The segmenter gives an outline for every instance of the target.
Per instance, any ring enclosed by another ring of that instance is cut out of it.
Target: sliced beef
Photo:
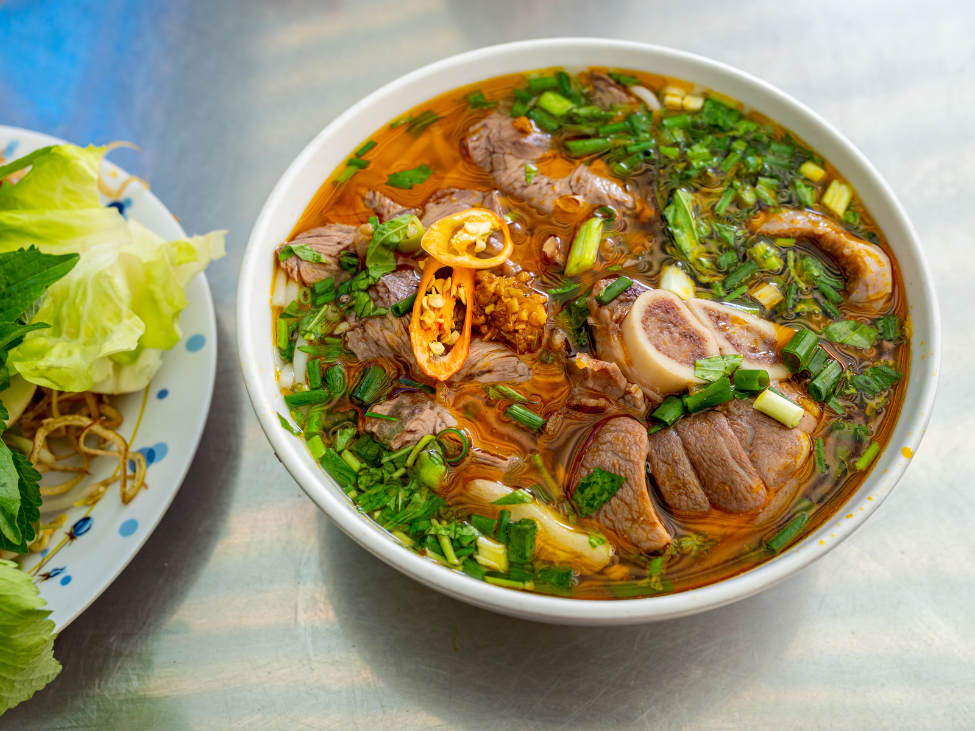
[[[676,429],[668,428],[649,436],[648,461],[652,475],[665,502],[674,509],[687,512],[702,512],[710,509],[710,504],[699,479],[685,451]]]
[[[698,476],[703,490],[713,505],[734,512],[746,512],[762,505],[767,497],[766,488],[724,415],[716,411],[708,411],[680,419],[674,427],[677,432],[689,460]]]
[[[390,312],[384,316],[360,318],[353,317],[350,321],[350,326],[346,334],[346,343],[360,361],[375,358],[395,358],[405,363],[410,369],[418,368],[413,351],[409,334],[410,316],[395,317]]]
[[[635,99],[620,85],[607,75],[600,72],[591,72],[590,76],[594,89],[593,100],[596,105],[605,110],[611,109],[611,107],[633,103]]]
[[[389,198],[377,191],[371,190],[366,192],[363,199],[364,205],[377,214],[381,222],[385,222],[400,215],[409,214],[417,215],[418,211],[413,208],[405,207]]]
[[[395,421],[365,417],[364,425],[366,430],[394,450],[416,442],[423,436],[434,435],[446,428],[457,426],[457,421],[448,411],[422,392],[416,391],[405,391],[382,403],[371,407],[369,412],[395,417]]]
[[[339,264],[339,255],[344,251],[354,249],[357,227],[348,225],[332,223],[301,233],[292,241],[279,246],[276,253],[289,243],[306,245],[320,254],[326,260],[321,263],[304,261],[294,254],[280,264],[288,276],[306,286],[323,279],[344,273]]]
[[[598,427],[581,458],[577,467],[573,484],[573,492],[580,482],[597,468],[622,476],[626,480],[612,499],[595,512],[593,517],[644,551],[654,551],[664,547],[671,541],[671,536],[657,514],[649,496],[645,473],[645,465],[648,449],[647,431],[644,425],[631,417],[619,417],[608,420]]]
[[[643,412],[646,407],[643,391],[637,386],[627,381],[617,364],[602,361],[580,352],[574,358],[567,360],[567,372],[573,387],[566,402],[568,406],[601,411],[611,407],[614,401],[624,403],[627,407]]]
[[[745,400],[733,400],[723,405],[722,410],[733,432],[746,452],[757,473],[770,489],[777,490],[796,474],[811,454],[810,435],[800,428],[790,428],[753,408],[754,398]]]
[[[880,310],[890,297],[892,290],[892,271],[889,257],[881,248],[850,233],[840,224],[820,214],[809,211],[783,209],[775,213],[765,214],[751,220],[748,225],[754,233],[760,233],[775,238],[805,238],[813,241],[838,264],[848,282],[849,301],[873,311]]]
[[[417,293],[420,276],[414,269],[401,269],[382,276],[370,292],[376,306],[387,308]]]
[[[443,218],[471,208],[483,208],[491,211],[499,216],[503,215],[497,191],[487,191],[448,189],[444,189],[433,195],[424,207],[421,222],[427,227]]]
[[[479,338],[472,338],[469,353],[462,367],[449,379],[449,383],[457,383],[466,379],[470,379],[485,383],[508,382],[523,382],[529,380],[532,374],[531,367],[520,358],[513,350],[499,343],[485,341]]]
[[[592,205],[610,205],[626,210],[633,210],[635,206],[634,198],[615,182],[595,175],[581,163],[572,174],[563,178],[553,178],[537,173],[530,184],[526,181],[525,165],[538,159],[551,148],[551,137],[532,128],[523,134],[506,115],[494,113],[472,127],[466,139],[473,162],[492,174],[496,184],[507,193],[517,196],[545,212],[553,212],[557,198],[570,195],[579,195]]]
[[[637,281],[607,305],[600,305],[595,298],[605,287],[615,281],[616,277],[607,277],[597,282],[587,300],[589,315],[588,321],[591,326],[595,354],[601,360],[615,363],[623,369],[632,364],[622,336],[621,325],[636,299],[649,288]]]

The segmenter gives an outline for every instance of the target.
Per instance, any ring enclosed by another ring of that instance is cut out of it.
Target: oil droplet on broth
[[[912,459],[913,455],[911,448],[907,447],[903,447],[901,450],[901,454],[907,459]]]

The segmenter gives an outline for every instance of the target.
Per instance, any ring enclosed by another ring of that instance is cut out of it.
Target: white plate
[[[197,450],[211,403],[217,362],[215,313],[206,277],[202,273],[187,286],[188,305],[179,318],[183,336],[175,348],[165,354],[162,366],[146,390],[113,399],[113,403],[125,417],[120,432],[133,447],[147,456],[146,488],[127,506],[122,504],[116,484],[92,509],[73,507],[66,511],[68,517],[63,530],[56,531],[45,553],[29,555],[23,567],[37,577],[42,597],[46,599],[58,632],[88,607],[129,563],[158,524],[176,494]],[[125,213],[169,241],[187,236],[168,209],[136,180],[125,187],[117,201]],[[7,162],[39,148],[64,141],[31,131],[0,125],[0,153]],[[112,459],[95,460],[92,479],[97,480],[109,476],[116,465]],[[115,165],[105,164],[110,184],[124,181],[128,175]],[[58,514],[41,516],[50,519]]]
[[[237,317],[238,343],[248,393],[262,426],[277,455],[306,492],[349,536],[396,569],[450,596],[489,609],[524,618],[557,623],[599,625],[626,624],[684,616],[746,598],[782,580],[834,549],[874,512],[905,471],[924,434],[934,400],[941,349],[940,321],[933,284],[921,244],[904,210],[872,164],[841,133],[807,107],[767,83],[724,64],[668,48],[617,40],[567,38],[525,41],[480,49],[439,61],[397,79],[351,107],[311,141],[276,184],[256,222],[245,252],[238,287]],[[287,236],[314,195],[335,168],[373,132],[413,107],[443,93],[496,76],[558,66],[575,70],[592,66],[640,70],[687,81],[726,94],[783,125],[831,162],[855,188],[865,207],[883,231],[900,265],[913,326],[910,376],[901,413],[886,449],[876,460],[867,478],[833,518],[776,557],[734,577],[693,590],[643,599],[590,601],[538,595],[496,587],[448,569],[409,550],[359,512],[310,455],[302,442],[281,429],[276,412],[288,413],[275,378],[271,310],[265,298],[243,295],[257,291],[271,293],[273,249]]]

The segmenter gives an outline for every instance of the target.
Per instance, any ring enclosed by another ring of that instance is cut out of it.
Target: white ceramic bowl
[[[628,624],[677,617],[716,607],[750,596],[788,577],[834,548],[878,508],[905,470],[924,433],[934,399],[940,356],[940,326],[934,288],[919,240],[900,203],[869,161],[840,133],[811,110],[769,84],[726,65],[675,50],[630,42],[589,39],[545,39],[489,47],[442,60],[406,75],[366,97],[325,128],[294,161],[276,185],[257,220],[246,250],[239,282],[237,314],[238,340],[245,380],[253,406],[276,453],[304,490],[346,533],[379,558],[426,585],[463,601],[514,616],[556,623],[597,625]],[[288,413],[276,384],[271,335],[272,250],[287,236],[311,199],[330,174],[369,134],[416,105],[455,88],[497,76],[556,66],[571,70],[600,66],[639,70],[689,81],[732,97],[790,129],[833,164],[857,190],[864,205],[880,225],[900,264],[913,325],[911,373],[902,412],[889,444],[862,486],[829,522],[784,553],[739,576],[695,590],[651,598],[609,601],[590,601],[548,597],[499,588],[449,570],[411,552],[360,513],[311,457],[301,442],[281,428],[276,412]]]

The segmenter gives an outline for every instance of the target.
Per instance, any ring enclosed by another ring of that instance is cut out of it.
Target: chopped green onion
[[[495,401],[503,399],[509,399],[519,404],[532,403],[537,403],[508,386],[504,385],[496,385],[492,384],[485,387],[489,398]]]
[[[550,90],[544,92],[538,99],[537,106],[555,117],[561,117],[569,111],[575,106],[571,101],[560,94]]]
[[[456,428],[448,428],[443,430],[436,435],[437,440],[443,445],[445,452],[445,459],[449,465],[454,465],[459,464],[468,454],[471,446],[470,439],[464,431]],[[460,452],[451,457],[447,451],[448,440],[446,436],[454,436],[461,444]]]
[[[761,391],[768,387],[770,380],[768,372],[760,369],[738,369],[734,375],[734,386],[737,391]]]
[[[354,157],[347,160],[347,164],[354,167],[362,169],[366,168],[370,165],[370,161],[357,158],[358,157]]]
[[[662,422],[667,426],[671,426],[677,422],[684,414],[684,404],[681,398],[674,395],[669,395],[651,414],[652,418]]]
[[[605,125],[598,128],[599,135],[606,136],[620,133],[626,131],[628,128],[626,122],[618,122],[611,124]]]
[[[507,529],[511,516],[510,510],[506,509],[499,510],[499,516],[497,522],[497,526],[495,535],[498,541],[504,545],[507,541]]]
[[[492,108],[496,105],[496,101],[488,101],[483,92],[479,90],[467,94],[468,107],[472,110],[482,108]]]
[[[559,81],[553,76],[544,76],[540,77],[533,77],[528,79],[529,89],[534,92],[538,92],[552,89],[559,88]]]
[[[842,375],[843,371],[842,365],[837,360],[830,360],[808,384],[808,390],[811,397],[818,402],[822,403],[828,401],[832,395]]]
[[[324,420],[322,412],[319,410],[313,410],[309,412],[304,429],[304,434],[321,434],[324,430]]]
[[[356,485],[357,474],[334,450],[329,448],[320,460],[320,463],[329,475],[344,488],[348,488]]]
[[[513,118],[521,117],[525,115],[528,111],[528,104],[520,100],[515,102],[512,106],[510,110],[510,116]]]
[[[803,374],[810,378],[814,378],[831,359],[829,352],[821,346],[817,346],[809,359],[802,369]]]
[[[684,407],[689,414],[693,414],[729,401],[734,397],[730,379],[726,376],[715,381],[703,389],[692,394],[682,396]]]
[[[487,570],[474,560],[466,559],[462,565],[462,571],[476,579],[484,581],[487,577]]]
[[[589,219],[580,226],[573,241],[568,257],[565,269],[566,276],[575,276],[591,269],[595,262],[599,244],[602,238],[603,222],[598,216]]]
[[[596,296],[596,301],[601,305],[607,305],[615,299],[634,283],[630,278],[624,276],[620,276],[607,286],[600,291]]]
[[[695,361],[694,376],[708,382],[713,382],[724,376],[729,376],[742,365],[743,356],[739,354],[730,354],[728,355],[721,355],[700,359]]]
[[[666,128],[670,129],[677,128],[686,128],[690,126],[691,122],[690,116],[683,114],[664,118],[661,121],[661,125]]]
[[[540,454],[536,453],[532,455],[532,459],[540,473],[544,484],[552,494],[548,497],[548,502],[552,502],[552,495],[561,495],[561,490],[558,484],[545,466],[541,458]]]
[[[841,320],[843,316],[842,312],[827,299],[823,299],[822,304],[823,310],[834,320]]]
[[[325,374],[325,383],[332,397],[336,399],[344,395],[346,387],[346,377],[344,368],[340,363],[329,368]]]
[[[777,421],[790,428],[796,427],[805,413],[801,406],[771,389],[767,389],[758,396],[753,405],[754,409],[769,416]]]
[[[445,535],[438,535],[438,541],[449,564],[458,565],[461,563],[454,551],[452,543],[449,537]]]
[[[420,453],[430,442],[434,441],[436,437],[428,434],[421,438],[413,448],[405,464],[406,467],[412,467],[416,461]]]
[[[340,457],[353,471],[357,473],[361,471],[364,465],[349,449],[344,449],[341,454]]]
[[[630,154],[641,153],[653,149],[656,144],[654,140],[647,140],[647,141],[630,144],[625,147],[625,151]]]
[[[846,411],[841,402],[835,395],[828,400],[827,405],[833,412],[840,415],[844,415]]]
[[[362,373],[350,396],[353,403],[360,406],[368,406],[375,402],[388,385],[388,374],[381,366],[372,365]]]
[[[528,111],[527,116],[541,129],[546,132],[551,133],[557,131],[560,125],[559,121],[554,117],[542,109],[536,106]]]
[[[745,282],[759,270],[759,265],[755,262],[749,260],[738,267],[721,282],[726,291],[732,290]]]
[[[871,464],[878,454],[880,450],[880,446],[876,441],[871,441],[867,449],[857,461],[855,465],[856,471],[863,471]]]
[[[316,359],[310,359],[306,365],[306,371],[309,389],[319,389],[322,385],[322,381],[321,362]]]
[[[817,288],[822,295],[831,302],[835,304],[839,304],[843,302],[843,296],[828,283],[825,280],[821,279],[817,282]]]
[[[405,377],[400,377],[399,381],[405,386],[419,390],[432,395],[436,394],[436,389],[429,385],[417,382]]]
[[[824,441],[821,437],[817,437],[814,441],[815,448],[814,446],[815,459],[818,471],[823,474],[827,473],[829,468],[826,462],[824,447]]]
[[[316,404],[324,403],[330,400],[330,396],[329,391],[325,388],[319,388],[285,395],[284,399],[289,408],[294,408]]]
[[[529,563],[535,559],[536,545],[537,523],[529,517],[515,522],[510,523],[508,527],[508,543],[509,559],[512,563],[523,564]]]
[[[738,253],[732,250],[723,253],[716,259],[715,264],[718,269],[723,271],[727,269],[738,262]]]
[[[577,283],[567,281],[558,287],[556,288],[547,290],[547,294],[554,296],[571,292],[579,288]]]
[[[808,520],[808,513],[801,513],[790,521],[788,525],[767,542],[768,549],[774,552],[778,552],[788,544],[799,532],[804,526]]]
[[[494,535],[497,529],[498,520],[477,514],[472,514],[470,517],[471,524],[482,534],[487,535]]]
[[[604,138],[591,138],[587,139],[575,139],[566,141],[564,144],[567,150],[571,155],[580,157],[603,152],[609,149],[612,145],[611,140]]]
[[[360,169],[352,166],[347,166],[336,178],[334,182],[338,185],[348,182]]]
[[[282,427],[294,436],[299,436],[302,432],[290,424],[285,417],[278,413],[279,421]],[[26,450],[28,454],[32,447],[30,445]]]
[[[720,216],[724,214],[731,202],[734,198],[736,191],[732,186],[728,186],[723,193],[715,207],[715,213]]]
[[[503,578],[487,575],[484,580],[487,583],[501,587],[515,589],[533,589],[534,586],[532,581],[521,582]]]
[[[797,284],[793,282],[788,286],[786,301],[786,308],[791,312],[795,306],[798,289]]]
[[[534,431],[540,431],[545,425],[547,421],[546,419],[518,404],[514,404],[505,409],[504,415],[508,417],[522,425]]]
[[[393,304],[390,309],[393,315],[397,317],[400,317],[412,310],[417,294],[418,293],[413,293],[408,297],[400,301]]]
[[[320,459],[325,455],[326,449],[325,445],[320,436],[316,435],[308,439],[306,443],[309,450],[316,461]]]
[[[820,341],[814,332],[806,329],[799,329],[792,337],[782,351],[781,358],[783,362],[792,373],[797,373],[808,363]]]
[[[393,416],[385,414],[375,413],[377,412],[366,411],[363,415],[368,418],[372,418],[377,419],[391,421],[399,421],[398,417]]]
[[[357,150],[354,152],[355,156],[361,158],[378,144],[374,141],[370,140],[365,143]]]

